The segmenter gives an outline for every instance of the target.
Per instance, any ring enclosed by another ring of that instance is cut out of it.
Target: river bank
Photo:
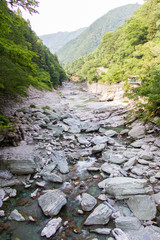
[[[119,99],[110,102],[102,101],[94,95],[88,92],[84,86],[69,83],[65,83],[62,88],[58,90],[58,98],[51,94],[49,99],[45,94],[43,98],[39,97],[35,101],[31,100],[29,105],[17,110],[14,114],[24,133],[24,140],[16,147],[1,148],[0,194],[1,218],[0,222],[2,239],[21,239],[26,240],[30,238],[35,240],[44,239],[43,235],[51,239],[101,239],[115,239],[144,240],[149,239],[158,240],[160,235],[159,220],[160,198],[160,138],[156,135],[153,124],[145,125],[132,118],[128,125],[128,111],[133,111],[128,104]],[[123,230],[116,233],[115,228]],[[37,108],[30,107],[33,103]]]

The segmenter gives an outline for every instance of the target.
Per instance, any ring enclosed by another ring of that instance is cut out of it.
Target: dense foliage
[[[77,37],[78,36],[87,28],[81,28],[77,30],[72,32],[59,32],[51,34],[48,34],[40,36],[40,37],[45,45],[49,48],[52,53],[55,53],[66,44]]]
[[[128,4],[130,5],[123,6],[112,10],[97,20],[92,24],[82,33],[75,39],[69,42],[57,52],[58,57],[60,61],[64,63],[68,62],[72,62],[76,59],[80,57],[88,54],[92,52],[100,45],[102,38],[102,37],[105,33],[110,31],[114,31],[128,19],[132,14],[140,5],[138,4]]]
[[[7,7],[7,2],[17,3],[26,2],[37,2],[35,1],[9,1],[1,0],[0,3],[0,94],[8,94],[13,96],[26,94],[26,89],[31,85],[41,89],[45,87],[45,88],[50,89],[55,86],[61,83],[66,77],[65,73],[59,63],[56,55],[51,54],[48,48],[43,45],[41,40],[37,36],[31,29],[28,22],[27,22],[21,17],[19,9],[16,14]]]
[[[86,79],[89,81],[98,81],[102,83],[108,83],[124,81],[125,88],[129,93],[130,96],[141,97],[146,100],[141,105],[142,110],[146,109],[150,116],[156,114],[160,115],[160,43],[160,0],[150,0],[137,10],[135,14],[119,28],[117,29],[115,33],[111,32],[105,34],[100,46],[91,54],[80,58],[70,65],[68,63],[65,68],[72,74],[78,75],[81,80]],[[128,82],[128,78],[136,74],[142,83],[139,87],[132,89],[132,95],[130,85]],[[97,68],[103,66],[109,70],[100,74],[97,73]]]

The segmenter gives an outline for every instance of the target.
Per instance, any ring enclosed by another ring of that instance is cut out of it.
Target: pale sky
[[[100,17],[107,13],[108,11],[117,7],[122,6],[127,4],[136,3],[142,4],[145,2],[142,0],[39,0],[40,3],[38,8],[39,14],[35,14],[31,15],[23,13],[23,17],[30,20],[31,26],[34,31],[39,35],[54,33],[61,31],[73,31],[83,27],[87,27]]]

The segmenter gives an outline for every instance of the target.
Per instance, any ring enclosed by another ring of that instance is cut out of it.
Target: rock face
[[[144,194],[153,192],[152,187],[148,187],[147,182],[147,180],[143,179],[135,179],[127,177],[117,177],[113,178],[109,178],[105,180],[105,192],[113,196],[117,199],[124,199],[128,198],[133,195]]]
[[[130,209],[136,217],[140,220],[151,220],[156,217],[156,212],[157,212],[155,203],[152,197],[147,195],[140,195],[138,196],[130,197],[127,203]]]
[[[139,229],[141,226],[141,224],[139,220],[135,217],[118,217],[118,219],[117,217],[115,221],[116,227],[116,228],[120,228],[121,230],[126,232],[132,230],[139,230]]]
[[[40,196],[38,200],[38,202],[40,206],[42,209],[43,213],[47,216],[55,216],[59,213],[61,209],[67,202],[65,195],[62,191],[58,190],[48,190],[46,191],[45,191],[44,195]]]
[[[58,229],[61,225],[62,220],[59,216],[59,218],[57,218],[50,220],[42,231],[41,234],[41,236],[47,236],[45,237],[49,238],[55,234]]]
[[[140,124],[136,124],[129,132],[128,135],[133,138],[135,139],[139,139],[144,137],[145,135],[145,127],[144,126]]]
[[[112,214],[112,210],[106,205],[105,204],[101,204],[97,207],[96,207],[94,211],[89,215],[84,224],[85,225],[95,225],[100,224],[104,225],[108,223],[111,215]]]
[[[90,211],[94,208],[97,203],[97,201],[94,197],[87,193],[83,193],[82,195],[82,199],[81,204],[83,211]]]

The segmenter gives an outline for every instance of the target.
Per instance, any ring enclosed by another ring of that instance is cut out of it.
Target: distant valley
[[[50,50],[53,54],[54,53],[64,46],[66,44],[77,37],[83,32],[85,32],[83,31],[87,29],[85,28],[81,28],[75,31],[69,32],[65,31],[67,32],[60,32],[44,35],[40,36],[40,38],[43,42]]]

